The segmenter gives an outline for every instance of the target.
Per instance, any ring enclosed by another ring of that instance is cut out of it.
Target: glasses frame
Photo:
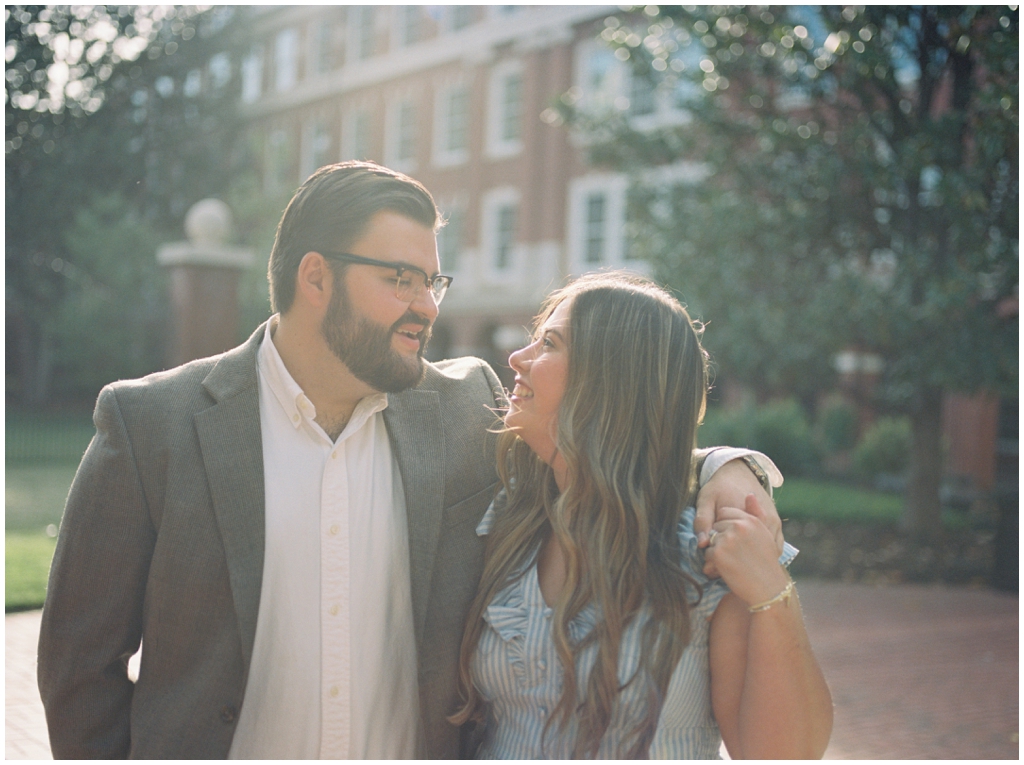
[[[396,298],[404,301],[398,293],[400,288],[398,282],[406,271],[418,273],[424,277],[426,291],[430,294],[435,306],[440,304],[454,279],[452,276],[441,274],[430,276],[422,269],[407,263],[386,261],[369,258],[348,253],[331,252],[319,250],[319,254],[330,259],[349,263],[387,268],[396,271],[396,280],[395,284]],[[418,296],[418,292],[407,302],[412,303]]]

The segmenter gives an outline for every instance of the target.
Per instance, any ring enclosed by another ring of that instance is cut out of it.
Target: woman
[[[775,541],[754,498],[719,515],[703,551],[692,531],[693,454],[707,386],[706,358],[688,314],[674,298],[647,280],[621,273],[589,275],[550,295],[538,319],[533,342],[509,358],[517,375],[498,452],[504,490],[477,530],[488,535],[484,573],[470,614],[460,656],[460,684],[465,703],[452,722],[482,721],[486,728],[478,756],[489,758],[648,757],[714,759],[723,739],[733,758],[805,758],[822,756],[831,730],[831,698],[809,646],[792,583],[778,559]],[[718,571],[722,579],[707,579],[704,568]]]

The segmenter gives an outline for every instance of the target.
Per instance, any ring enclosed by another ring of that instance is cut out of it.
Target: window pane
[[[586,263],[601,263],[604,259],[605,237],[606,200],[604,194],[600,193],[589,194],[586,200],[586,217],[584,251]]]
[[[501,139],[504,141],[514,141],[519,139],[521,134],[522,98],[522,77],[518,74],[511,74],[506,77],[504,83]]]
[[[400,15],[399,44],[403,46],[413,44],[419,40],[421,31],[421,18],[419,6],[403,6],[398,9]]]
[[[242,102],[250,103],[259,99],[262,88],[263,62],[262,49],[255,47],[242,63]]]
[[[398,113],[396,156],[398,160],[410,160],[415,158],[415,148],[416,130],[415,109],[413,104],[407,102],[400,105]]]
[[[357,50],[355,51],[357,59],[365,59],[371,57],[375,52],[375,30],[374,7],[358,7],[356,11],[356,27],[357,31],[356,46]]]
[[[333,61],[332,40],[332,28],[330,24],[322,23],[315,27],[314,38],[315,45],[314,52],[314,69],[319,74],[328,73],[332,68]]]
[[[514,244],[517,210],[515,205],[510,204],[498,208],[497,221],[495,263],[496,268],[500,270],[506,269],[511,265],[512,249]]]
[[[353,147],[354,159],[370,159],[370,141],[371,137],[370,126],[370,119],[369,114],[364,111],[361,111],[356,113],[352,121],[352,126],[354,134],[352,143]]]
[[[458,30],[470,25],[473,21],[475,6],[461,5],[456,6],[451,6],[451,29]]]
[[[448,101],[446,149],[450,151],[464,150],[468,148],[468,90],[464,87],[458,87],[451,91]]]

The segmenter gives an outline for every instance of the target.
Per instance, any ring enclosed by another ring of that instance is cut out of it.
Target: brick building
[[[475,354],[503,367],[509,350],[521,346],[527,325],[544,295],[570,275],[610,265],[643,269],[643,262],[630,260],[624,235],[626,177],[586,166],[583,149],[566,129],[553,126],[540,117],[566,92],[647,121],[686,118],[595,39],[613,6],[311,6],[267,8],[255,16],[253,43],[241,62],[243,112],[262,158],[262,175],[266,193],[288,193],[319,166],[344,159],[371,159],[417,177],[432,191],[448,220],[438,242],[443,271],[456,277],[436,326],[432,356]]]

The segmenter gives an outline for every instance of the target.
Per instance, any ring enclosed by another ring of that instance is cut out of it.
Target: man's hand
[[[719,468],[697,495],[694,528],[700,549],[706,547],[709,542],[708,534],[714,522],[720,518],[722,508],[746,508],[746,495],[753,494],[764,513],[763,521],[773,535],[778,553],[782,553],[784,541],[779,515],[771,498],[751,471],[740,459],[734,459]],[[704,567],[704,573],[710,577],[716,577],[720,574],[711,562]]]

